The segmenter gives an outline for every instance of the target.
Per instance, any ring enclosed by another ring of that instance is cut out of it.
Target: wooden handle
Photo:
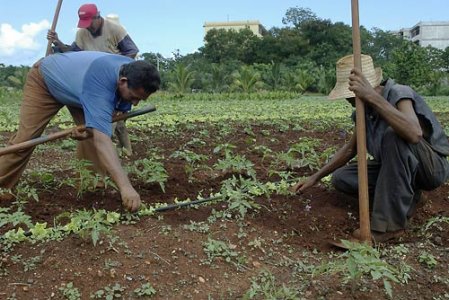
[[[366,136],[365,113],[364,103],[360,99],[356,97],[356,124],[357,146],[358,173],[359,193],[359,207],[360,229],[362,241],[363,241],[371,245],[370,216],[369,215],[369,196],[368,189],[367,166]],[[359,18],[359,9],[358,0],[351,0],[352,22],[352,33],[353,47],[354,67],[357,69],[362,70],[361,57],[361,44]]]
[[[12,153],[35,146],[50,141],[62,138],[67,136],[71,134],[73,130],[77,129],[78,131],[82,131],[86,130],[85,125],[78,125],[78,126],[71,128],[58,132],[44,136],[39,137],[31,140],[13,145],[0,149],[0,156],[7,154]],[[132,111],[120,115],[114,116],[112,122],[115,122],[123,120],[148,113],[156,110],[155,106],[152,105],[147,107],[140,109]]]
[[[53,20],[51,27],[51,31],[55,31],[59,15],[62,4],[62,0],[58,0],[57,6],[55,12]],[[48,41],[46,53],[46,56],[48,56],[51,52],[52,41]]]

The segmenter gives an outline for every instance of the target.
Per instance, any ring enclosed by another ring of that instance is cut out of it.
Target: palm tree
[[[234,88],[238,89],[246,93],[253,91],[259,87],[262,83],[260,80],[260,75],[258,72],[254,71],[254,69],[248,66],[242,66],[239,71],[234,72],[233,76],[234,78],[233,84]]]
[[[189,70],[189,67],[181,63],[179,63],[176,67],[173,73],[174,80],[173,82],[169,82],[169,88],[178,93],[182,94],[191,91],[191,86],[194,80],[195,72]]]

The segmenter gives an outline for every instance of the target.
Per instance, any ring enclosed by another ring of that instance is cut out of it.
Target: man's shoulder
[[[114,21],[110,20],[106,18],[104,20],[104,24],[105,28],[109,28],[107,29],[113,32],[126,32],[126,29],[120,24]]]

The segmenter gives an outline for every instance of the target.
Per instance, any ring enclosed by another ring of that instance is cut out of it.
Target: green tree
[[[181,94],[192,91],[191,90],[191,86],[195,78],[194,77],[195,73],[192,71],[190,71],[189,67],[181,63],[180,63],[176,65],[175,69],[172,73],[172,75],[170,79],[172,79],[168,84],[170,89],[175,92]]]
[[[434,71],[431,64],[429,64],[429,57],[428,52],[425,48],[408,41],[403,41],[402,45],[392,52],[392,61],[391,70],[388,70],[392,77],[399,83],[412,86],[412,87],[417,88],[424,86],[431,80],[430,75]]]
[[[283,17],[282,22],[285,26],[290,24],[297,28],[301,27],[302,24],[308,21],[312,21],[318,19],[315,13],[314,13],[308,8],[298,7],[292,7],[294,8],[289,8],[286,12],[285,17]]]
[[[258,72],[254,71],[252,67],[248,66],[242,66],[239,70],[234,72],[233,75],[234,80],[232,85],[234,89],[247,93],[251,92],[259,88],[262,83],[260,80],[260,75]]]
[[[255,52],[259,38],[248,28],[237,30],[213,29],[208,31],[205,37],[205,45],[199,49],[207,60],[213,63],[222,63],[231,60],[236,60],[246,64],[251,64],[255,62]]]

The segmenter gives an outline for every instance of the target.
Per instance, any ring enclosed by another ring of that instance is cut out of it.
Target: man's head
[[[353,55],[347,55],[337,61],[336,70],[336,84],[335,86],[328,96],[329,100],[355,98],[354,93],[349,90],[349,79],[348,79],[352,69],[354,68]],[[362,66],[362,70],[363,74],[370,83],[372,87],[377,87],[381,83],[382,77],[382,70],[379,68],[374,68],[372,59],[369,55],[365,55],[361,54]]]
[[[134,105],[138,105],[139,101],[147,99],[151,94],[157,91],[160,87],[161,81],[159,73],[154,66],[144,61],[133,61],[133,62],[123,65],[120,70],[118,84],[118,90],[120,95],[123,100],[130,102]]]
[[[100,14],[95,4],[84,4],[79,8],[78,13],[79,18],[78,27],[81,28],[86,28],[86,29],[96,24],[92,24],[100,18]]]

